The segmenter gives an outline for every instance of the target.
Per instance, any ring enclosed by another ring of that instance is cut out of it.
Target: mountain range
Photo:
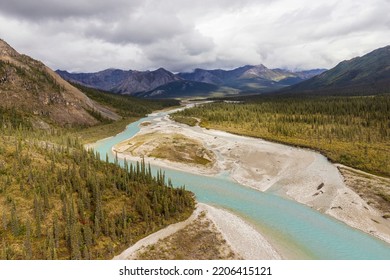
[[[220,85],[232,85],[237,84],[241,81],[247,81],[249,80],[262,82],[263,81],[270,81],[284,85],[288,85],[296,83],[312,77],[325,71],[325,69],[319,69],[306,71],[294,72],[282,69],[269,69],[261,64],[256,66],[248,65],[231,70],[220,70],[222,69],[212,70],[196,69],[191,73],[179,73],[178,76],[186,80],[202,82]]]
[[[173,98],[201,96],[205,97],[244,94],[274,93],[281,94],[376,94],[390,91],[390,45],[375,50],[363,56],[341,62],[333,68],[328,70],[322,69],[317,69],[305,71],[291,71],[283,69],[270,69],[263,65],[248,65],[230,70],[215,69],[209,70],[198,68],[189,73],[172,73],[162,68],[152,71],[127,71],[111,69],[95,73],[69,73],[65,71],[57,71],[64,79],[92,87],[106,90],[117,93],[130,94],[140,97],[153,98]]]
[[[98,118],[101,117],[114,120],[120,118],[117,114],[87,97],[85,94],[64,80],[57,74],[41,62],[33,59],[25,55],[20,54],[4,41],[0,39],[0,91],[1,101],[0,106],[4,108],[16,108],[19,110],[32,115],[36,117],[36,125],[43,125],[43,120],[55,123],[62,126],[67,125],[92,125],[98,123]]]
[[[94,73],[70,73],[66,71],[57,70],[56,72],[66,80],[86,86],[123,94],[130,94],[141,97],[156,98],[186,97],[193,96],[208,96],[212,94],[221,95],[243,93],[266,92],[278,89],[300,82],[323,72],[326,69],[319,69],[307,71],[296,72],[280,69],[269,69],[263,65],[247,65],[231,70],[226,70],[218,69],[214,70],[196,69],[190,73],[179,73],[175,74],[164,69],[160,68],[154,71],[144,71],[109,69]]]
[[[186,80],[201,82],[217,85],[224,89],[229,88],[242,94],[261,93],[273,91],[301,82],[325,71],[325,69],[319,69],[295,72],[283,69],[270,69],[261,64],[259,65],[248,65],[231,70],[220,70],[222,69],[212,70],[196,69],[191,73],[179,73],[178,76]]]

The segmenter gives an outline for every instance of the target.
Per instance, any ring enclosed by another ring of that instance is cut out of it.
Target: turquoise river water
[[[170,169],[158,167],[164,171],[167,177],[171,178],[175,186],[184,186],[195,194],[197,201],[208,204],[231,211],[251,224],[273,243],[284,246],[287,251],[293,252],[293,258],[314,259],[343,259],[356,260],[383,259],[390,260],[390,244],[382,241],[361,231],[355,229],[329,216],[320,213],[306,206],[291,200],[281,197],[276,194],[258,191],[241,185],[231,180],[225,173],[218,176],[202,176]],[[114,145],[131,137],[140,130],[139,123],[152,120],[167,113],[160,113],[142,119],[127,126],[126,130],[116,136],[97,142],[94,147],[95,151],[99,152],[103,160],[108,155],[110,160],[114,161],[114,156],[111,150]],[[152,166],[155,172],[158,168]]]

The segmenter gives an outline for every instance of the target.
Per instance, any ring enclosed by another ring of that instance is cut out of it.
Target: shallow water
[[[319,259],[390,259],[390,245],[374,237],[353,228],[329,216],[320,213],[306,206],[280,196],[274,193],[265,193],[241,185],[229,179],[228,173],[224,172],[218,176],[203,176],[180,171],[151,166],[155,173],[158,168],[164,170],[167,178],[171,178],[175,186],[184,186],[195,194],[197,201],[230,210],[259,229],[272,242],[284,246],[287,251],[291,251],[296,258]],[[115,159],[110,149],[116,144],[133,136],[140,130],[139,124],[144,121],[152,121],[168,113],[159,113],[140,120],[127,126],[126,130],[114,137],[99,141],[94,146],[95,151],[99,152],[103,160],[108,153],[110,161]]]

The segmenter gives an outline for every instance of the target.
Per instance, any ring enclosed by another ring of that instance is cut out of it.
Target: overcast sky
[[[270,68],[306,69],[317,68],[331,68],[341,61],[365,54],[370,51],[390,44],[390,0],[208,0],[0,0],[0,36],[17,50],[42,61],[53,69],[61,69],[77,72],[92,72],[110,68],[151,70],[162,67],[174,72],[191,70],[195,68],[219,68],[228,69],[248,64],[263,64]]]

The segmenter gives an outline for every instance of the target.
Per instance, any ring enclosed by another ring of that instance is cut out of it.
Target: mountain
[[[175,81],[182,80],[172,73],[162,68],[160,68],[154,71],[140,71],[130,70],[126,71],[117,69],[109,69],[95,73],[70,73],[66,71],[57,70],[56,72],[65,79],[82,85],[113,92],[115,93],[128,94],[132,94],[140,92],[146,92],[154,89],[162,85]]]
[[[224,70],[220,69],[212,70],[196,69],[191,73],[179,73],[178,76],[186,80],[209,83],[221,86],[231,87],[246,92],[259,92],[270,91],[294,84],[298,83],[313,76],[323,72],[326,69],[319,69],[306,71],[294,72],[282,69],[270,69],[261,64],[259,65],[248,65],[231,70]]]
[[[272,71],[262,65],[255,66],[248,65],[230,70],[226,70],[218,69],[212,70],[196,69],[191,73],[179,73],[178,76],[186,80],[196,81],[201,82],[210,83],[219,85],[223,85],[231,81],[241,79],[261,78],[268,79],[273,75],[268,73]]]
[[[248,65],[231,70],[224,70],[220,69],[210,70],[201,69],[197,68],[193,72],[189,73],[179,73],[178,76],[186,80],[201,82],[214,84],[218,85],[222,85],[231,80],[237,79],[244,73],[254,67],[253,66]]]
[[[386,46],[375,50],[361,57],[357,57],[352,59],[341,62],[333,68],[319,75],[305,81],[282,90],[282,92],[289,93],[296,93],[300,92],[305,93],[332,94],[372,94],[390,92],[390,46]]]
[[[143,92],[151,90],[156,88],[159,86],[164,85],[171,82],[181,80],[172,73],[168,71],[163,68],[160,68],[154,71],[132,71],[132,75],[116,87],[112,89],[113,92],[122,93],[128,93]]]
[[[53,122],[60,125],[93,125],[99,122],[99,118],[103,117],[107,119],[118,119],[118,115],[88,98],[85,94],[65,81],[58,75],[41,62],[33,59],[25,55],[20,54],[4,41],[0,39],[0,91],[1,101],[0,106],[7,108],[15,108],[20,111],[34,115],[38,123],[47,122]]]
[[[209,96],[220,88],[218,86],[213,84],[200,82],[180,80],[181,81],[174,81],[158,87],[150,91],[141,93],[135,94],[135,96],[145,98],[174,98],[197,97],[207,97]]]
[[[213,84],[215,85],[219,85],[223,84],[224,80],[218,75],[213,72],[218,70],[206,70],[197,68],[191,73],[179,73],[178,76],[183,79],[186,80],[199,82]]]

